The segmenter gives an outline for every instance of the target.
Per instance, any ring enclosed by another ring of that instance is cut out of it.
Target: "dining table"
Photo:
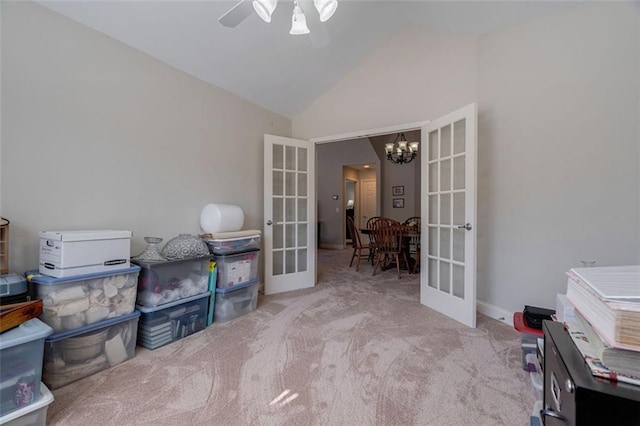
[[[414,264],[418,261],[412,257],[410,248],[412,239],[417,237],[419,241],[421,233],[420,228],[416,226],[406,225],[402,225],[402,247],[408,258],[410,270],[414,270]],[[369,236],[369,241],[372,242],[372,230],[368,228],[360,228],[360,234]],[[381,267],[382,270],[386,270],[391,268],[395,268],[395,261],[390,261]],[[405,266],[401,264],[401,269],[405,269]],[[373,256],[370,260],[374,261]]]

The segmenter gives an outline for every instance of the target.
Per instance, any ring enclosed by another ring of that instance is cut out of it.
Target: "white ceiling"
[[[292,7],[292,1],[280,0],[269,25],[254,13],[235,28],[225,28],[216,20],[234,5],[237,1],[121,1],[103,1],[87,0],[65,1],[39,0],[40,4],[97,30],[179,69],[287,117],[293,117],[331,87],[390,37],[409,26],[417,26],[430,30],[480,34],[513,25],[537,17],[557,12],[577,3],[561,1],[373,1],[341,0],[334,16],[324,24],[320,23],[311,0],[301,0],[313,37],[289,35]]]

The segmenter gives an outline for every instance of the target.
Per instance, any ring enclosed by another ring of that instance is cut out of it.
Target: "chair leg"
[[[357,250],[355,247],[351,258],[351,260],[349,266],[350,268],[353,264],[353,261],[356,255]]]
[[[416,254],[416,261],[414,265],[414,269],[413,271],[414,275],[418,270],[420,265],[420,251],[417,251]]]
[[[411,269],[411,266],[408,260],[408,258],[406,252],[402,252],[402,256],[404,257],[405,265],[406,263],[408,273],[411,274],[413,273]]]
[[[396,263],[397,275],[398,279],[401,279],[400,270],[400,259],[398,253],[396,253],[395,256]]]
[[[372,275],[375,275],[380,262],[380,253],[376,253],[376,256],[375,263]]]

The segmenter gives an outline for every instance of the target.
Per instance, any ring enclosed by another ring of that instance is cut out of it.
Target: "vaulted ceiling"
[[[301,0],[311,34],[302,36],[289,35],[293,5],[292,1],[280,0],[269,25],[253,13],[235,28],[224,27],[217,20],[237,1],[105,1],[95,0],[59,1],[39,0],[40,4],[137,49],[191,75],[229,91],[270,110],[291,118],[298,114],[392,36],[410,26],[416,26],[428,31],[443,31],[477,35],[520,23],[533,18],[554,13],[575,5],[576,1],[374,1],[340,0],[336,13],[328,22],[321,23],[311,0]]]

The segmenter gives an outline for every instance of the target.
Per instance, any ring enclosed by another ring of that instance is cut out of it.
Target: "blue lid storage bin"
[[[227,255],[215,255],[214,258],[218,266],[217,287],[222,288],[233,287],[241,284],[245,284],[258,278],[258,273],[259,250]]]
[[[222,288],[217,288],[214,309],[214,322],[226,322],[255,310],[257,307],[259,280],[256,279],[249,282],[232,287]]]
[[[223,255],[259,250],[261,241],[261,236],[258,232],[256,235],[236,237],[234,238],[224,238],[204,239],[211,253],[215,255]]]
[[[140,312],[135,311],[130,314],[85,326],[75,330],[55,334],[45,339],[43,377],[43,382],[51,389],[56,389],[119,364],[135,356],[135,349],[137,328]]]
[[[41,383],[39,398],[33,403],[13,411],[10,413],[0,417],[0,425],[5,426],[42,426],[46,425],[46,422],[48,406],[54,401],[54,397],[44,384]]]
[[[0,417],[36,402],[40,389],[43,361],[43,351],[45,338],[54,332],[50,327],[38,319],[31,319],[10,330],[0,333]]]
[[[28,301],[28,291],[27,282],[24,277],[14,274],[5,274],[0,276],[0,305],[19,303]]]
[[[213,258],[211,255],[167,261],[153,262],[131,260],[142,268],[138,281],[137,305],[152,308],[176,302],[208,291],[210,262]]]
[[[138,331],[138,345],[150,349],[155,349],[193,334],[206,328],[210,292],[204,293],[157,307],[151,308],[138,305],[137,308],[142,312]]]
[[[25,274],[29,282],[32,299],[41,299],[43,303],[43,312],[40,319],[52,327],[55,333],[73,330],[108,319],[115,318],[130,314],[134,311],[137,292],[137,285],[140,266],[132,265],[122,270],[73,276],[66,278],[56,278],[45,275],[40,275],[37,270],[27,271]]]

